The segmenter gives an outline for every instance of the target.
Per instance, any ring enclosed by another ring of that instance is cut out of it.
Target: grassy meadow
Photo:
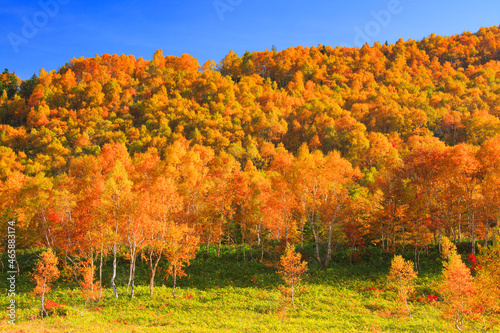
[[[109,285],[111,262],[108,258],[103,276],[104,296],[102,300],[88,303],[86,309],[77,283],[72,279],[70,271],[62,274],[47,297],[58,305],[49,311],[50,317],[43,320],[39,318],[40,299],[29,292],[34,288],[29,274],[36,262],[36,254],[27,252],[21,253],[18,258],[21,269],[21,274],[16,286],[19,292],[16,296],[17,307],[15,326],[8,324],[5,316],[0,325],[0,332],[285,332],[451,332],[455,330],[450,322],[444,319],[441,313],[439,301],[430,301],[426,295],[440,295],[436,283],[440,278],[441,264],[438,253],[422,254],[416,290],[410,302],[411,318],[399,316],[395,292],[387,288],[387,276],[393,255],[376,248],[364,249],[364,253],[358,253],[351,264],[347,250],[340,250],[335,254],[333,263],[325,270],[317,266],[310,255],[312,248],[299,249],[309,261],[309,271],[298,288],[294,310],[279,288],[283,282],[273,266],[280,254],[266,255],[264,262],[250,260],[248,253],[244,262],[242,253],[232,248],[224,248],[220,258],[216,258],[215,249],[207,255],[202,248],[186,271],[187,275],[178,281],[175,300],[171,292],[171,280],[164,280],[164,266],[157,280],[153,297],[149,295],[147,264],[138,262],[135,296],[132,300],[126,291],[128,275],[128,262],[122,258],[119,267],[117,281],[120,297],[115,299]],[[2,278],[2,304],[8,304],[6,284]],[[406,259],[412,259],[413,253],[407,252]]]

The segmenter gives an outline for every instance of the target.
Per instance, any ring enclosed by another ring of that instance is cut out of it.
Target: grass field
[[[301,285],[296,300],[296,309],[291,308],[278,288],[282,283],[275,269],[259,262],[242,261],[241,252],[237,258],[234,250],[226,249],[220,259],[213,254],[206,255],[202,250],[187,271],[188,275],[179,281],[176,300],[171,296],[171,280],[158,279],[153,298],[148,293],[146,264],[139,264],[136,295],[132,300],[126,293],[127,262],[123,261],[118,272],[119,298],[115,300],[110,289],[105,289],[105,297],[100,301],[89,303],[83,312],[84,301],[75,282],[59,280],[48,295],[49,299],[61,305],[53,309],[51,318],[40,320],[38,315],[40,300],[29,292],[33,287],[27,275],[21,276],[18,282],[20,293],[15,297],[18,303],[16,326],[8,324],[5,317],[0,325],[0,331],[9,332],[286,332],[454,332],[452,324],[441,317],[440,302],[429,302],[427,295],[439,295],[436,285],[440,271],[440,263],[435,254],[423,255],[416,292],[410,304],[413,314],[412,318],[398,318],[395,292],[386,289],[386,278],[392,255],[373,248],[351,265],[346,253],[340,252],[335,256],[336,261],[326,269],[319,269],[312,261],[309,266],[310,271]],[[26,272],[30,270],[33,254],[20,255],[19,262]],[[1,300],[4,305],[8,302],[6,288],[3,284]],[[106,287],[108,274],[103,281]]]

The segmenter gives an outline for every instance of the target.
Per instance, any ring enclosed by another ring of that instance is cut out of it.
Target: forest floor
[[[244,261],[241,254],[227,248],[218,259],[213,252],[208,255],[201,251],[186,271],[188,275],[180,280],[176,292],[176,298],[172,297],[171,279],[165,280],[162,273],[157,281],[153,296],[149,295],[147,264],[138,263],[135,296],[132,300],[126,290],[128,271],[127,261],[121,260],[117,279],[119,298],[115,299],[111,288],[105,288],[103,300],[89,302],[84,310],[84,300],[76,283],[69,278],[65,282],[63,276],[57,281],[47,297],[58,305],[49,311],[51,317],[40,320],[40,298],[30,293],[33,288],[29,275],[21,270],[16,297],[16,325],[10,325],[4,315],[0,324],[0,332],[285,332],[451,332],[455,330],[451,323],[442,316],[437,283],[440,275],[441,265],[438,254],[422,254],[416,290],[409,303],[412,317],[400,315],[395,292],[387,288],[387,276],[392,255],[373,248],[367,253],[359,253],[351,265],[347,251],[338,252],[328,269],[322,269],[310,258],[309,271],[297,290],[294,309],[278,287],[284,284],[272,265],[250,260]],[[19,264],[28,272],[35,262],[36,255],[27,253],[19,257]],[[6,284],[2,280],[0,300],[3,305],[9,302]],[[104,287],[108,284],[110,259],[103,280]],[[427,295],[438,295],[438,301],[433,300]],[[267,262],[273,262],[272,255]]]

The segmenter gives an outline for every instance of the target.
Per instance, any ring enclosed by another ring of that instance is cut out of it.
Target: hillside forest
[[[201,64],[188,53],[176,58],[157,50],[150,61],[132,56],[105,54],[91,58],[74,58],[54,72],[43,70],[24,81],[7,69],[0,76],[0,209],[2,229],[15,222],[17,249],[50,248],[63,263],[86,262],[91,264],[90,282],[102,275],[103,258],[113,263],[110,287],[119,296],[114,280],[118,258],[126,258],[130,272],[129,283],[133,294],[136,261],[148,263],[152,295],[160,261],[169,262],[168,273],[175,279],[185,275],[184,269],[197,252],[215,249],[217,258],[225,245],[234,248],[244,260],[261,259],[275,246],[310,245],[313,250],[309,260],[319,267],[328,267],[337,248],[348,248],[351,262],[364,247],[373,246],[388,254],[412,251],[415,271],[419,270],[420,255],[432,248],[449,251],[450,243],[468,242],[467,251],[475,256],[479,248],[497,240],[500,214],[500,28],[495,26],[448,37],[432,35],[419,41],[411,40],[356,48],[323,46],[301,47],[236,54],[232,51],[218,63],[211,61]],[[7,244],[7,233],[2,233],[2,244]]]

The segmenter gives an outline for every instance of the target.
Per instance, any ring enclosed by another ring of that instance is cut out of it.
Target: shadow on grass
[[[274,288],[283,283],[280,277],[276,272],[276,265],[279,261],[280,251],[265,252],[264,258],[267,265],[260,261],[260,249],[254,249],[252,261],[247,247],[244,261],[242,249],[229,246],[222,246],[219,258],[216,253],[216,247],[210,247],[207,255],[206,248],[202,247],[189,266],[185,268],[186,276],[178,280],[177,286],[199,289],[204,289],[229,286],[242,288],[247,287]],[[385,252],[376,247],[368,247],[361,249],[356,249],[356,256],[351,256],[350,249],[340,247],[333,253],[331,261],[326,269],[321,267],[315,258],[314,244],[308,244],[303,247],[296,247],[308,264],[309,271],[304,280],[309,283],[318,284],[328,283],[333,284],[342,281],[379,281],[385,279],[388,273],[393,254]],[[31,275],[38,259],[38,255],[42,250],[20,250],[17,257],[21,273],[17,280],[17,292],[30,292],[35,287]],[[428,253],[422,253],[420,257],[420,268],[419,277],[432,277],[440,274],[442,267],[439,253],[435,250]],[[129,262],[123,257],[119,257],[116,280],[117,286],[127,286],[129,273]],[[135,284],[147,286],[150,281],[148,266],[146,262],[138,260],[136,270],[136,277]],[[155,286],[163,286],[170,287],[173,280],[165,275],[168,266],[168,262],[162,261],[158,270]],[[112,271],[112,258],[108,257],[103,268],[102,281],[103,287],[109,288]],[[59,288],[76,288],[80,287],[69,272],[65,279],[61,277],[54,285]],[[414,260],[414,251],[403,252],[404,259]],[[6,279],[0,282],[0,288],[7,289]],[[6,267],[7,259],[4,254],[3,262]],[[61,261],[60,268],[64,265]],[[274,263],[274,267],[268,263]]]

